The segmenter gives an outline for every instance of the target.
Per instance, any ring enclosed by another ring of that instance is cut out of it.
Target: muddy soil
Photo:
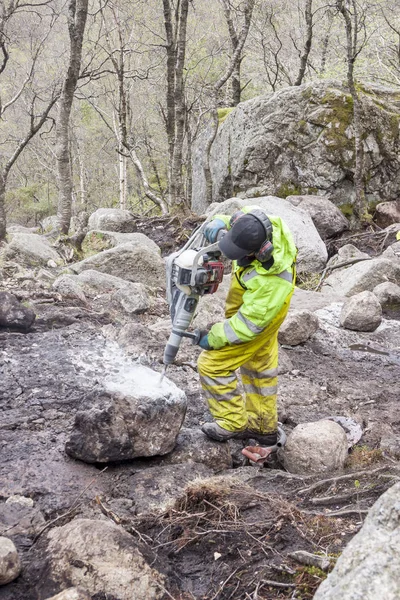
[[[161,514],[137,515],[127,492],[127,481],[136,473],[161,464],[160,458],[130,461],[111,465],[89,465],[70,459],[63,450],[76,411],[83,406],[88,389],[85,379],[68,359],[68,345],[83,346],[93,344],[99,333],[116,338],[121,325],[108,313],[79,308],[65,301],[39,301],[35,304],[39,318],[29,334],[7,331],[0,332],[0,534],[12,537],[22,557],[24,570],[18,580],[0,589],[0,600],[43,600],[59,590],[46,583],[45,530],[62,525],[76,517],[111,518],[157,554],[153,567],[167,575],[169,584],[164,597],[179,600],[276,600],[282,598],[310,599],[327,571],[300,563],[290,555],[300,549],[327,557],[332,568],[338,555],[361,526],[369,507],[400,475],[400,452],[382,450],[381,439],[400,440],[400,419],[398,410],[400,366],[386,357],[351,351],[348,347],[354,339],[394,348],[399,345],[398,329],[391,334],[351,334],[339,342],[328,328],[320,331],[306,344],[281,350],[286,366],[280,376],[279,398],[280,418],[288,433],[296,424],[334,415],[351,416],[361,424],[365,434],[350,454],[346,471],[330,477],[301,477],[286,473],[277,461],[263,468],[251,466],[242,459],[240,442],[230,442],[235,467],[204,484],[192,484],[185,490],[177,490],[175,507]],[[167,375],[188,394],[188,409],[184,427],[195,429],[211,417],[201,397],[195,363],[199,349],[183,344],[178,364],[170,367]],[[143,346],[145,363],[160,372],[166,333],[160,333],[148,354]],[[157,311],[134,318],[136,325],[146,327],[167,314],[165,303]],[[33,499],[33,508],[4,503],[13,494]],[[159,244],[162,237],[166,254],[169,234],[164,222],[161,237],[151,236]],[[99,594],[93,600],[114,600],[108,596]],[[150,224],[149,231],[160,225]]]

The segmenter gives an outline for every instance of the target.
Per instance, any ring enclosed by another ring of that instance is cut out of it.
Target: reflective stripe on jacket
[[[226,320],[215,324],[211,329],[209,336],[210,345],[216,350],[227,345],[240,344],[250,341],[263,332],[280,311],[289,295],[293,293],[295,282],[295,272],[294,263],[297,251],[291,234],[288,228],[281,218],[268,215],[273,227],[274,264],[267,271],[256,258],[249,266],[239,268],[234,261],[231,285],[226,302]],[[221,218],[228,225],[230,217],[225,215],[215,215],[215,218]],[[242,212],[249,212],[254,208],[260,207],[249,206],[244,208]]]

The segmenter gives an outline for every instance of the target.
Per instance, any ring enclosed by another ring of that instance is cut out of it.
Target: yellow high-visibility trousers
[[[278,419],[277,412],[278,352],[278,331],[287,314],[292,293],[290,293],[281,310],[265,330],[250,341],[242,344],[226,346],[218,350],[204,351],[199,355],[198,368],[202,389],[210,411],[217,424],[229,431],[239,431],[247,428],[258,433],[268,434],[276,432]],[[239,368],[244,390],[244,397],[238,389],[238,380],[236,372]]]

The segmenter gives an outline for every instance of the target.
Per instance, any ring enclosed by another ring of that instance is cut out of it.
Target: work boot
[[[201,428],[204,433],[210,438],[214,440],[222,442],[231,439],[243,439],[243,435],[245,430],[237,431],[230,431],[225,429],[221,427],[215,422],[205,423]]]
[[[253,431],[249,429],[247,429],[241,433],[242,439],[253,439],[257,441],[260,446],[273,446],[277,444],[278,438],[278,433],[276,432],[268,434],[265,434]]]

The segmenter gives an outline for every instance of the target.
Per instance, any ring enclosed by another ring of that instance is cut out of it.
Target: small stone
[[[74,587],[75,588],[70,588],[61,592],[55,596],[47,599],[48,600],[91,600],[91,596],[83,589]]]
[[[351,297],[344,303],[340,316],[340,323],[344,328],[357,331],[373,331],[381,324],[382,318],[382,308],[378,299],[375,294],[369,291],[363,291]]]
[[[50,259],[49,261],[48,259],[47,266],[50,268],[57,268],[57,264],[54,260]]]
[[[18,504],[25,507],[29,507],[30,508],[34,506],[34,502],[32,498],[27,497],[19,495],[13,495],[8,498],[7,499],[5,503],[8,504]]]
[[[17,578],[21,571],[21,563],[14,543],[8,538],[4,537],[0,537],[0,585],[5,585]]]
[[[295,346],[305,342],[319,329],[319,321],[317,316],[313,313],[307,310],[291,310],[281,327],[278,334],[278,339],[279,343],[291,346]]]

